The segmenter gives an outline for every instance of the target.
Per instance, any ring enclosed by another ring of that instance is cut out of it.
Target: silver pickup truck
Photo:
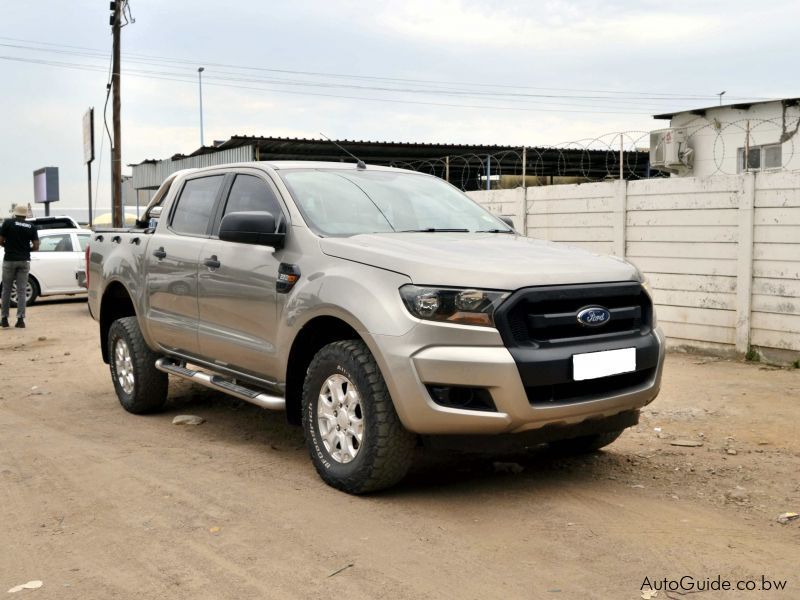
[[[658,395],[665,345],[641,272],[622,260],[523,236],[440,178],[409,171],[358,164],[301,162],[257,162],[181,171],[165,181],[147,208],[139,228],[96,230],[86,254],[90,312],[99,321],[102,352],[122,407],[133,413],[148,413],[164,407],[171,374],[270,409],[285,410],[290,423],[302,425],[312,461],[324,482],[352,494],[390,487],[406,474],[418,445],[497,453],[547,443],[571,452],[593,451],[613,442],[624,429],[637,423],[640,410]]]

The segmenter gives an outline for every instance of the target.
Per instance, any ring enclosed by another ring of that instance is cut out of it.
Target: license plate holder
[[[636,348],[624,348],[622,349],[610,350],[578,354],[573,355],[572,359],[573,365],[573,380],[580,381],[601,378],[636,371]]]

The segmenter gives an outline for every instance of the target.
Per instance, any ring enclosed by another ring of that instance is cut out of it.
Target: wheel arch
[[[115,320],[126,317],[137,317],[136,309],[131,296],[127,288],[120,281],[113,281],[105,288],[101,302],[100,309],[100,339],[102,356],[105,363],[109,363],[108,336],[111,325]]]
[[[367,342],[354,327],[339,317],[323,315],[310,319],[299,331],[293,340],[287,361],[285,384],[286,413],[287,419],[291,424],[300,425],[302,421],[301,409],[303,385],[308,368],[313,358],[321,348],[332,342],[351,339]]]

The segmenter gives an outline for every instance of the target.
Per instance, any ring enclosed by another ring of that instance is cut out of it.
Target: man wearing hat
[[[4,246],[4,254],[2,270],[2,303],[0,315],[0,326],[5,328],[10,326],[8,320],[10,310],[11,290],[16,281],[17,297],[17,320],[16,327],[25,328],[26,290],[30,268],[30,252],[39,250],[38,234],[35,225],[25,221],[27,214],[27,208],[21,204],[17,204],[13,211],[13,218],[5,220],[0,228],[0,246]]]

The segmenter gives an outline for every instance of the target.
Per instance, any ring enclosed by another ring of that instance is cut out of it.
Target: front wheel
[[[376,362],[364,342],[356,340],[346,340],[328,344],[317,353],[309,366],[303,388],[303,424],[306,441],[314,466],[323,480],[333,487],[352,494],[360,494],[387,488],[402,480],[412,464],[416,438],[402,426]]]
[[[113,383],[119,400],[124,409],[135,414],[144,414],[158,411],[165,405],[168,391],[168,375],[156,369],[155,363],[159,356],[146,345],[136,317],[126,317],[113,322],[109,330],[108,341],[110,369]]]

